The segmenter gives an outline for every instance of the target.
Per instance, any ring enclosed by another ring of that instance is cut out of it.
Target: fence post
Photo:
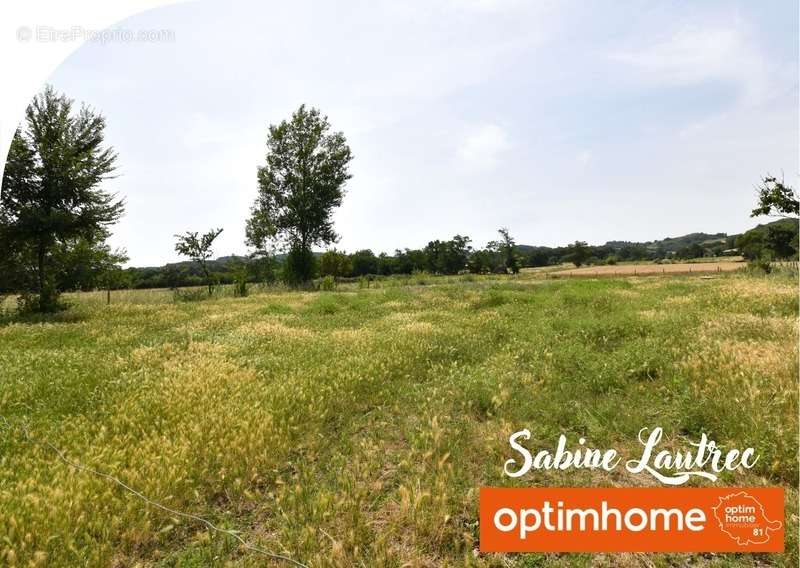
[[[111,301],[111,290],[109,286],[107,289],[107,305],[110,305]]]

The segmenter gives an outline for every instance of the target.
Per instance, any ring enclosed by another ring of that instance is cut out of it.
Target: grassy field
[[[259,546],[314,566],[685,566],[797,566],[798,518],[797,281],[780,275],[762,278],[723,274],[709,281],[695,277],[552,280],[533,278],[458,279],[332,292],[263,292],[246,297],[175,303],[168,292],[115,293],[110,307],[101,294],[75,295],[72,310],[44,322],[5,321],[0,327],[0,413],[13,424],[27,423],[34,438],[48,440],[73,459],[112,475],[166,506],[202,515]],[[725,485],[777,485],[786,488],[786,555],[478,555],[477,490],[480,485],[623,486],[651,484],[653,480],[616,470],[613,474],[582,471],[537,473],[511,482],[502,472],[509,433],[528,426],[533,432],[532,447],[551,448],[560,433],[636,456],[639,428],[662,425],[675,449],[705,432],[728,447],[755,447],[762,457],[754,470],[723,475]],[[24,566],[264,566],[264,558],[201,525],[155,509],[104,479],[63,465],[51,449],[4,430],[0,436],[0,564]]]

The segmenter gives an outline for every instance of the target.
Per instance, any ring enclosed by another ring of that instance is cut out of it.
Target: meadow
[[[12,426],[26,424],[32,438],[49,441],[69,458],[112,475],[163,505],[202,516],[264,549],[286,555],[309,566],[432,566],[527,567],[539,566],[796,566],[798,562],[798,301],[796,276],[723,274],[706,279],[695,276],[563,279],[520,277],[416,279],[364,288],[354,284],[329,293],[260,289],[244,298],[222,296],[203,301],[176,302],[168,291],[114,292],[109,306],[103,293],[74,294],[70,311],[36,321],[8,317],[0,323],[0,413]],[[761,457],[753,470],[723,474],[721,484],[742,486],[779,485],[786,490],[786,553],[781,555],[671,554],[576,555],[560,554],[486,555],[478,553],[477,492],[481,485],[554,486],[631,486],[655,484],[654,479],[618,471],[537,472],[513,481],[502,474],[511,432],[531,428],[530,447],[550,448],[561,433],[636,456],[639,429],[663,426],[669,448],[681,448],[704,432],[727,447],[755,447]],[[31,442],[13,428],[0,429],[0,564],[15,566],[283,566],[198,523],[156,509],[101,477],[66,466],[49,447]]]

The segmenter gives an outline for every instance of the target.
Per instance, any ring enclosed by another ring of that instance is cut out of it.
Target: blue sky
[[[256,193],[256,167],[264,162],[267,125],[287,118],[301,102],[319,107],[347,137],[355,156],[347,195],[335,218],[342,248],[382,251],[423,246],[428,240],[466,233],[479,245],[496,236],[496,228],[507,225],[519,243],[557,245],[578,239],[597,244],[610,240],[649,240],[697,231],[738,233],[756,223],[748,216],[760,176],[772,171],[795,184],[798,173],[798,18],[796,2],[525,2],[518,0],[428,0],[423,2],[345,1],[335,3],[303,0],[296,2],[187,2],[140,14],[118,24],[126,29],[174,29],[174,42],[85,44],[60,66],[49,81],[59,90],[102,111],[108,119],[107,140],[119,151],[119,176],[106,185],[127,198],[127,214],[114,231],[113,245],[126,247],[133,265],[153,265],[175,260],[173,233],[223,227],[216,254],[244,253],[244,223]]]

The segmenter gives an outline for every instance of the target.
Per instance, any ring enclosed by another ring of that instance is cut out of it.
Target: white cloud
[[[593,156],[592,152],[588,150],[584,150],[578,154],[577,159],[578,164],[581,169],[585,168],[592,160]]]
[[[522,3],[521,0],[450,0],[450,4],[454,7],[465,8],[469,10],[473,10],[478,12],[493,13],[509,10],[519,7]]]
[[[471,169],[487,170],[495,168],[502,157],[510,148],[507,134],[503,128],[494,124],[485,124],[478,127],[465,137],[458,149],[458,156],[463,165]]]
[[[612,59],[625,63],[641,71],[647,79],[660,84],[694,84],[712,80],[732,81],[740,86],[742,93],[741,101],[747,104],[759,104],[768,99],[778,85],[785,83],[785,71],[770,61],[762,51],[741,21],[735,19],[728,25],[716,25],[704,26],[696,24],[679,28],[663,39],[648,44],[633,46],[623,51],[611,54]]]

